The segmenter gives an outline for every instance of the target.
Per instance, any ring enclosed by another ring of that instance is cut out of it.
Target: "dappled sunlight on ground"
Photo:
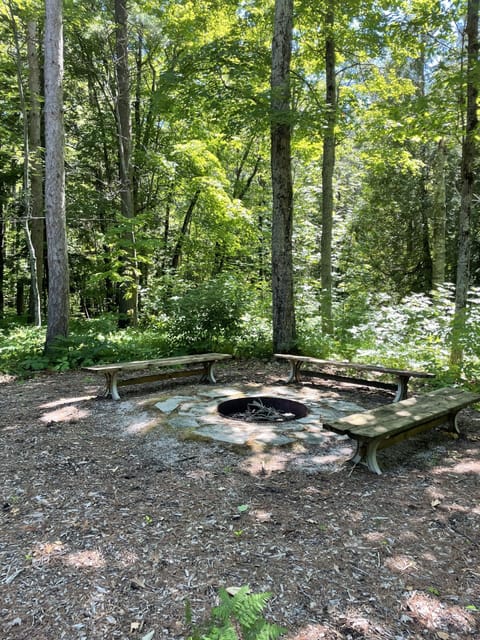
[[[73,552],[66,555],[63,561],[66,565],[72,566],[80,569],[83,568],[101,568],[106,565],[106,561],[101,551],[97,550],[83,550],[81,551]]]
[[[334,638],[338,638],[338,634],[328,627],[322,624],[310,624],[287,636],[287,640],[329,640]]]
[[[79,396],[75,397],[61,398],[56,400],[40,404],[39,408],[46,411],[41,415],[40,420],[45,423],[53,423],[77,421],[90,415],[90,409],[80,408],[77,404],[90,402],[95,396]]]
[[[437,467],[433,472],[438,475],[445,474],[457,474],[461,475],[466,474],[472,474],[480,476],[480,459],[465,459],[452,466],[447,466]]]
[[[441,597],[420,592],[414,591],[405,597],[404,605],[410,617],[427,629],[433,631],[439,631],[450,628],[463,632],[474,632],[475,628],[475,621],[473,615],[456,605],[450,605],[442,601]],[[443,638],[449,638],[449,635],[444,635]]]
[[[57,540],[52,542],[43,542],[35,545],[30,555],[31,555],[32,563],[36,565],[49,563],[52,559],[57,558],[67,553],[67,547],[61,541]]]
[[[40,419],[42,422],[47,423],[68,422],[77,421],[88,416],[90,412],[85,409],[80,409],[75,406],[64,406],[59,409],[47,412],[42,415]]]
[[[157,427],[159,423],[158,419],[153,419],[149,414],[143,413],[133,418],[131,422],[125,427],[125,433],[129,435],[142,435],[148,432]]]
[[[126,388],[120,402],[88,395],[96,391],[79,372],[51,375],[11,386],[0,398],[0,410],[8,417],[2,433],[0,524],[0,636],[13,640],[62,638],[97,640],[143,637],[151,629],[162,640],[180,640],[191,636],[184,623],[186,602],[190,605],[194,622],[202,622],[217,603],[219,587],[249,585],[254,593],[272,592],[267,609],[268,620],[287,628],[286,640],[465,640],[480,638],[478,545],[480,521],[478,424],[469,420],[474,411],[464,412],[465,437],[450,441],[433,431],[382,451],[386,471],[381,477],[347,462],[355,448],[351,440],[323,430],[321,423],[362,406],[373,408],[391,400],[390,394],[364,390],[333,392],[333,387],[283,386],[281,367],[255,362],[256,384],[250,384],[252,363],[231,362],[224,386],[177,383]],[[216,421],[220,436],[226,423],[217,413],[218,395],[237,394],[240,387],[254,394],[259,392],[304,400],[313,412],[277,435],[295,440],[283,446],[244,441],[243,446],[215,439],[188,439],[188,434]]]
[[[385,564],[390,570],[396,573],[403,574],[418,571],[418,565],[416,561],[409,556],[404,554],[396,554],[391,557],[386,559]]]
[[[84,396],[64,398],[59,399],[46,403],[40,405],[40,408],[44,409],[48,409],[57,407],[69,404],[71,404],[93,400],[96,396],[88,395],[89,396]]]

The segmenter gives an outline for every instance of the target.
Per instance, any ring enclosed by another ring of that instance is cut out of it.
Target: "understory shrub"
[[[450,364],[451,334],[455,308],[453,287],[447,285],[437,290],[430,297],[423,294],[412,294],[398,304],[392,304],[387,296],[379,297],[372,301],[368,315],[364,322],[349,329],[350,338],[349,343],[356,345],[355,357],[361,361],[370,362],[377,361],[387,366],[419,368],[435,373],[439,384],[453,382]],[[480,374],[480,290],[474,289],[470,292],[467,322],[463,336],[464,362],[460,375],[463,380],[471,381]]]
[[[166,316],[165,327],[168,340],[170,344],[193,352],[198,351],[225,349],[225,346],[234,342],[242,324],[242,319],[247,307],[246,300],[247,296],[245,287],[232,277],[228,276],[219,276],[197,286],[187,288],[168,299],[164,309]]]

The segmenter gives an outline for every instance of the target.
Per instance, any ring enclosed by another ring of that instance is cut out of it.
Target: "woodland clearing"
[[[253,592],[271,592],[266,618],[286,628],[288,640],[380,639],[403,640],[417,638],[456,640],[480,637],[480,414],[472,409],[463,410],[458,420],[463,436],[455,440],[436,430],[387,450],[383,455],[386,471],[381,477],[345,463],[349,455],[327,461],[314,447],[250,450],[179,438],[160,424],[150,429],[131,429],[138,415],[153,415],[152,401],[161,393],[196,394],[196,383],[172,382],[127,389],[119,402],[96,397],[102,381],[83,372],[43,373],[25,382],[6,377],[0,383],[2,513],[0,517],[0,636],[6,640],[103,639],[140,639],[153,632],[153,638],[184,639],[211,614],[220,587],[249,585]],[[284,383],[285,367],[275,361],[232,361],[217,367],[220,383],[255,382]],[[325,386],[324,391],[369,408],[390,401],[388,393],[344,386]],[[185,617],[186,607],[192,611],[192,624]]]

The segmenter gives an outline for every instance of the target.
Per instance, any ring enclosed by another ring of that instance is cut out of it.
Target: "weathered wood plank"
[[[206,367],[202,368],[199,368],[166,372],[142,376],[138,376],[121,380],[117,382],[117,386],[119,387],[152,382],[168,379],[188,377],[196,375],[206,375]]]
[[[160,358],[149,360],[143,360],[82,367],[83,370],[103,373],[105,377],[105,388],[103,396],[110,397],[115,400],[119,400],[118,387],[156,381],[171,378],[187,377],[200,374],[201,379],[212,383],[216,382],[213,370],[215,364],[219,361],[232,358],[231,354],[209,353],[205,354],[196,354],[184,356]],[[167,368],[166,372],[147,375],[141,375],[119,380],[119,375],[128,371],[156,369]],[[203,364],[203,368],[188,368],[188,365],[196,364]],[[187,367],[183,369],[174,368],[180,366]]]
[[[389,390],[395,390],[394,402],[406,399],[408,392],[408,384],[411,377],[424,378],[434,378],[434,374],[426,372],[391,368],[382,366],[342,361],[327,360],[306,356],[300,356],[293,354],[274,354],[276,358],[287,360],[290,366],[287,383],[295,382],[300,384],[302,376],[316,377]],[[361,371],[396,377],[396,387],[382,380],[359,378],[350,375],[340,375],[332,373],[331,369],[343,369],[348,374],[349,371]],[[317,368],[315,371],[302,369],[305,363]]]
[[[434,374],[427,372],[386,367],[379,365],[366,364],[344,361],[326,360],[308,356],[302,356],[286,354],[273,354],[277,358],[315,365],[322,367],[329,366],[337,368],[342,368],[356,370],[362,370],[395,375],[407,375],[411,377],[430,378],[435,378]]]
[[[433,392],[422,396],[409,398],[393,404],[384,405],[373,410],[346,416],[327,426],[330,430],[351,436],[360,435],[365,438],[374,438],[387,433],[391,435],[406,429],[414,424],[420,424],[438,417],[447,416],[453,410],[457,411],[471,404],[480,400],[480,394],[458,390],[453,388],[443,389],[443,393]]]
[[[377,450],[383,449],[440,425],[448,421],[449,429],[458,433],[457,416],[460,410],[472,404],[480,402],[480,394],[455,388],[442,388],[419,397],[411,398],[392,404],[382,406],[372,410],[346,416],[332,423],[324,423],[323,428],[341,434],[347,435],[357,442],[357,449],[352,458],[352,462],[364,464],[373,472],[382,474],[376,458]]]
[[[85,370],[98,372],[120,370],[135,370],[146,369],[156,367],[181,366],[182,365],[213,361],[218,361],[232,358],[231,354],[209,353],[205,354],[196,354],[183,356],[169,357],[154,359],[105,364],[86,366],[81,368]]]

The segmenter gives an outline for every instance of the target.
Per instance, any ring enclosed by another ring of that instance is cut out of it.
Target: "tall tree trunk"
[[[446,272],[446,188],[445,181],[446,149],[445,140],[441,139],[438,145],[433,166],[433,192],[432,215],[432,285],[434,289],[441,285],[445,282]]]
[[[326,31],[325,52],[326,94],[326,123],[323,144],[322,179],[322,225],[321,248],[321,304],[322,326],[324,333],[331,334],[333,330],[332,303],[332,241],[334,201],[333,188],[333,179],[335,164],[335,128],[337,116],[336,62],[334,32],[335,13],[334,0],[328,0],[325,22]]]
[[[69,279],[65,203],[64,136],[63,105],[63,29],[62,0],[46,0],[45,30],[45,204],[46,232],[49,282],[48,297],[47,329],[45,351],[49,351],[57,338],[68,336],[69,314]]]
[[[37,326],[41,326],[41,304],[44,270],[44,240],[45,226],[43,216],[43,167],[41,153],[41,88],[40,69],[38,53],[38,45],[37,24],[35,20],[30,20],[27,25],[27,42],[29,81],[29,107],[28,130],[30,153],[30,191],[31,217],[29,223],[32,248],[32,257],[35,266],[32,272],[31,299],[34,303],[30,305],[29,313]]]
[[[458,225],[458,252],[455,301],[455,313],[453,327],[450,360],[452,367],[456,368],[460,367],[463,361],[463,353],[462,336],[466,327],[467,297],[470,280],[471,224],[471,217],[475,178],[476,144],[475,138],[478,127],[478,103],[479,65],[478,48],[479,50],[478,31],[480,0],[468,0],[466,28],[467,43],[466,98],[466,127],[462,147],[461,180],[461,200]]]
[[[292,243],[293,221],[293,194],[291,156],[291,139],[292,129],[290,75],[293,21],[293,0],[275,0],[274,27],[272,45],[271,91],[271,166],[273,201],[272,216],[272,293],[273,315],[273,346],[275,352],[287,352],[295,349],[296,339],[296,328],[294,302]]]
[[[33,210],[31,192],[31,177],[30,166],[31,162],[30,147],[30,114],[27,105],[24,87],[22,54],[19,35],[13,5],[9,1],[10,21],[14,38],[17,81],[23,124],[23,197],[25,217],[25,230],[30,267],[31,286],[30,307],[32,311],[31,315],[37,326],[41,326],[40,291],[38,285],[37,264],[36,255],[31,233],[31,222]],[[31,50],[29,30],[27,40],[28,44],[29,64]],[[36,90],[36,99],[38,104],[39,86],[37,83]],[[31,88],[31,71],[29,67],[29,83]],[[36,78],[39,82],[39,74]],[[37,211],[37,215],[43,213]]]
[[[4,280],[5,278],[5,231],[4,208],[4,194],[3,189],[0,188],[0,319],[3,319],[5,310]]]
[[[128,55],[128,23],[127,0],[115,0],[116,48],[115,46],[117,91],[116,112],[118,138],[120,190],[121,210],[126,222],[125,226],[124,241],[127,253],[125,257],[121,273],[123,280],[119,288],[119,327],[121,328],[136,324],[137,320],[138,290],[138,275],[134,232],[132,226],[134,215],[134,209],[132,179],[132,164],[131,159],[132,147],[130,85]]]

